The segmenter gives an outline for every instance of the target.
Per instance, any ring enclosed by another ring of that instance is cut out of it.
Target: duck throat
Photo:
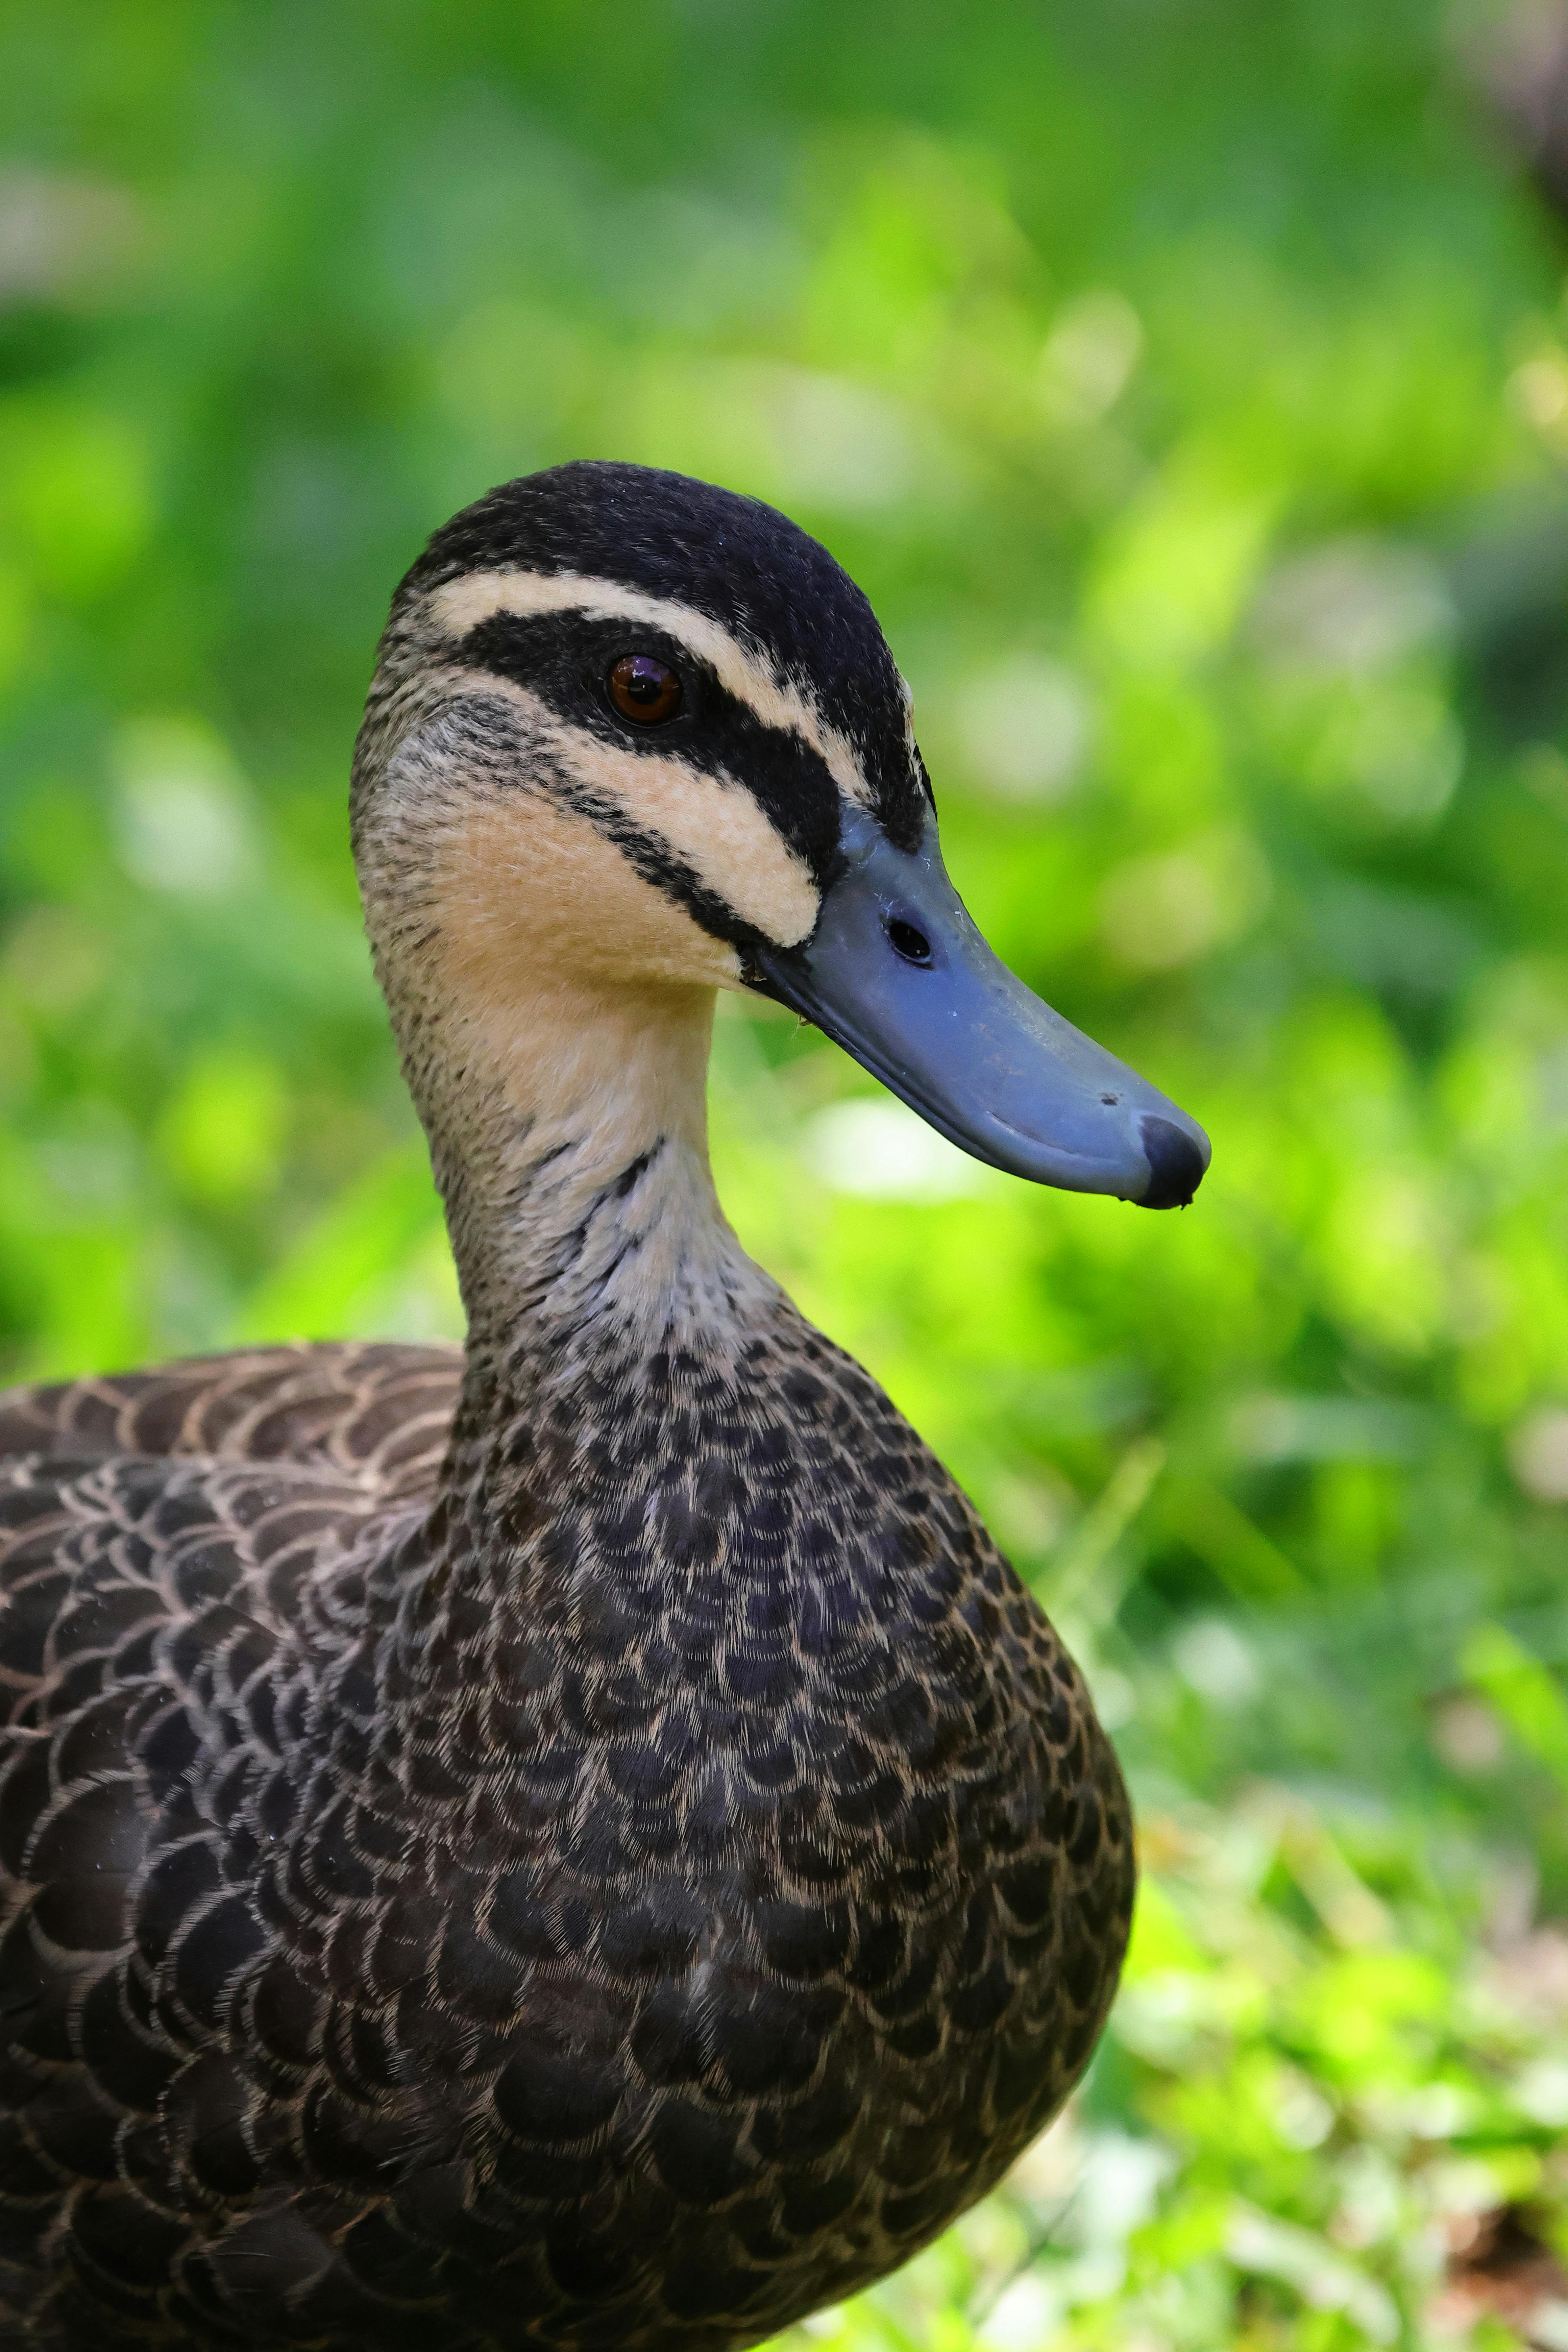
[[[511,706],[479,704],[415,729],[383,767],[368,719],[356,779],[355,853],[375,962],[445,1205],[468,1325],[468,1422],[501,1418],[498,1385],[519,1404],[593,1368],[623,1380],[667,1343],[714,1349],[780,1294],[741,1249],[716,1200],[707,1147],[706,1081],[715,992],[738,969],[732,950],[708,938],[580,812],[561,806]]]
[[[714,1002],[707,988],[613,989],[561,983],[506,1006],[504,1018],[449,1019],[423,1034],[431,1052],[410,1075],[431,1143],[469,1325],[469,1358],[562,1377],[586,1360],[711,1337],[764,1280],[744,1255],[719,1208],[708,1157],[704,1090]]]

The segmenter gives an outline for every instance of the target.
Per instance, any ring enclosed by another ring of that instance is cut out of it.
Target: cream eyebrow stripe
[[[725,689],[748,705],[764,725],[797,734],[822,759],[841,793],[854,803],[870,806],[872,793],[848,740],[826,722],[816,702],[782,680],[734,635],[690,606],[605,580],[569,572],[549,573],[504,569],[465,575],[442,584],[430,594],[429,609],[443,627],[457,637],[501,613],[523,616],[576,610],[592,618],[617,619],[655,627],[679,639],[710,667]]]
[[[695,768],[676,758],[613,746],[561,720],[540,698],[509,680],[478,670],[468,673],[487,694],[499,694],[525,711],[542,746],[574,783],[614,800],[638,829],[657,835],[714,896],[779,946],[794,946],[808,936],[818,917],[820,898],[806,864],[778,834],[750,791],[729,776]]]

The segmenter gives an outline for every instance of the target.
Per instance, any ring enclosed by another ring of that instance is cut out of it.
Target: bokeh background
[[[500,478],[584,453],[672,465],[772,499],[820,535],[869,591],[911,684],[954,877],[1000,950],[1044,994],[1205,1119],[1215,1165],[1194,1208],[1165,1218],[1026,1188],[963,1161],[810,1032],[725,1004],[711,1092],[720,1184],[741,1234],[822,1324],[868,1362],[955,1467],[1086,1663],[1138,1790],[1146,1877],[1128,1983],[1086,2094],[1004,2189],[895,2282],[804,2330],[824,2352],[1568,2343],[1568,564],[1565,55],[1560,21],[1382,0],[989,0],[963,10],[915,0],[56,0],[0,17],[0,1369],[69,1372],[271,1336],[457,1333],[459,1315],[436,1203],[363,950],[343,815],[349,748],[390,587],[439,520]]]

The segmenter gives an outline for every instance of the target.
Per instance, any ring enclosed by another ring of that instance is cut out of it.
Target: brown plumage
[[[888,2270],[997,2179],[1082,2072],[1116,1982],[1132,1892],[1130,1822],[1119,1771],[1075,1668],[961,1493],[878,1387],[744,1258],[711,1199],[700,1098],[712,982],[746,984],[748,940],[798,887],[831,888],[831,855],[772,814],[779,852],[713,788],[710,864],[675,773],[650,769],[645,833],[631,769],[587,782],[595,731],[565,742],[547,646],[535,702],[436,639],[429,583],[508,572],[560,585],[566,555],[476,509],[402,591],[356,772],[356,838],[377,961],[446,1198],[470,1321],[468,1348],[285,1347],[0,1398],[0,1856],[7,1909],[0,1953],[0,2345],[448,2351],[740,2347]],[[798,722],[760,689],[753,719],[848,745],[873,808],[924,788],[882,739],[908,735],[892,666],[855,652],[849,605],[834,657],[858,694],[772,639],[776,673],[818,715]],[[678,584],[693,562],[679,512],[661,540],[656,508],[628,530],[637,596]],[[761,666],[756,561],[740,550],[726,626]]]

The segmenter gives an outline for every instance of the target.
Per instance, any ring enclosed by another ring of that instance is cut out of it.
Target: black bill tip
[[[1191,1136],[1171,1121],[1154,1115],[1145,1115],[1140,1122],[1140,1132],[1151,1173],[1150,1183],[1139,1204],[1156,1211],[1190,1204],[1205,1171],[1206,1162],[1199,1148]]]

